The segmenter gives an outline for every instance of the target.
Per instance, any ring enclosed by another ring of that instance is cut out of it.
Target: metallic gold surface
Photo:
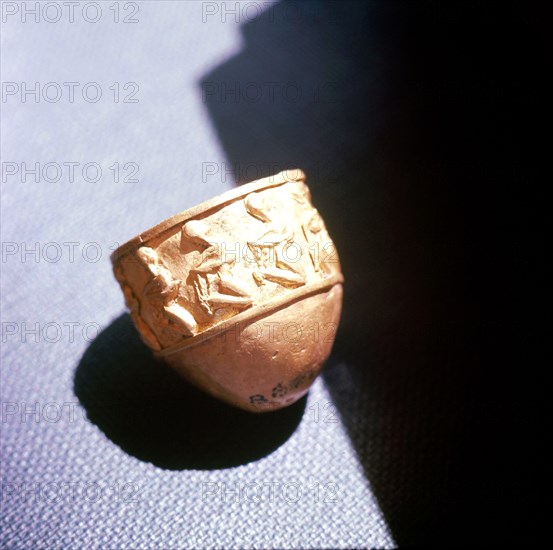
[[[121,286],[132,318],[144,342],[160,357],[198,387],[233,405],[254,412],[270,411],[289,405],[306,393],[330,354],[341,311],[343,279],[336,249],[319,214],[312,204],[304,173],[299,170],[290,170],[237,188],[170,218],[121,246],[112,255],[114,274]]]

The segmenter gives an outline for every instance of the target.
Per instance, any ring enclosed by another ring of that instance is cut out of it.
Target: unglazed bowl
[[[121,246],[112,255],[114,273],[123,291],[131,317],[143,341],[161,358],[188,380],[208,393],[230,404],[252,412],[266,412],[290,405],[303,396],[319,373],[332,348],[341,312],[343,279],[336,249],[319,214],[312,204],[304,173],[299,170],[291,170],[241,186],[172,217]]]

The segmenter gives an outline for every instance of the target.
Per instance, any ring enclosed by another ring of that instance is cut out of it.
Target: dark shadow
[[[127,453],[162,468],[174,470],[189,469],[219,469],[241,465],[261,458],[271,453],[286,441],[302,419],[306,398],[283,410],[263,415],[256,415],[230,407],[191,386],[166,365],[155,360],[151,352],[142,342],[129,317],[126,313],[119,317],[93,341],[81,360],[74,377],[74,391],[87,413],[88,418]]]
[[[385,1],[283,2],[243,25],[244,50],[201,79],[201,94],[230,161],[212,178],[234,169],[237,184],[293,166],[306,170],[315,203],[337,245],[346,279],[343,317],[335,349],[324,376],[397,543],[402,545],[441,543],[447,546],[526,541],[532,530],[522,516],[509,522],[532,483],[515,467],[531,443],[526,407],[514,406],[519,383],[514,365],[531,363],[526,344],[534,336],[518,322],[526,306],[509,298],[520,283],[538,300],[524,262],[542,248],[516,218],[526,213],[517,193],[522,176],[519,142],[512,126],[512,111],[522,105],[524,88],[540,58],[524,57],[539,46],[518,4],[495,2],[405,2]],[[537,200],[531,188],[524,201]]]

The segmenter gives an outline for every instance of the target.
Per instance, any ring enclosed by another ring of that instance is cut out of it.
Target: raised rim
[[[220,207],[252,192],[258,190],[278,186],[293,181],[305,181],[306,177],[304,172],[300,169],[291,169],[281,171],[280,173],[247,183],[230,190],[166,219],[153,227],[141,233],[123,244],[113,251],[110,257],[112,264],[115,265],[135,249],[174,226],[198,215]]]
[[[339,284],[343,284],[344,278],[341,273],[336,273],[326,278],[293,290],[286,293],[277,298],[262,304],[259,304],[210,327],[204,331],[194,336],[187,338],[181,342],[172,346],[154,352],[157,357],[165,357],[196,345],[226,331],[229,327],[229,325],[244,322],[274,312],[283,307],[291,303],[312,295],[325,291]]]

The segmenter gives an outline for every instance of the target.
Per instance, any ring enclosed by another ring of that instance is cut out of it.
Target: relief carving
[[[304,235],[308,245],[309,253],[315,272],[327,275],[332,274],[332,267],[328,264],[334,262],[331,258],[332,252],[334,245],[326,229],[324,222],[317,209],[312,206],[310,194],[308,187],[301,181],[299,187],[292,191],[292,195],[295,201],[302,205],[304,212],[302,217],[301,226]]]
[[[171,273],[163,261],[151,247],[140,247],[136,254],[151,274],[151,278],[142,291],[142,296],[151,307],[152,316],[157,326],[168,327],[186,336],[194,336],[198,330],[197,324],[192,314],[182,304],[183,299],[180,294],[181,281],[173,278]]]
[[[200,305],[211,316],[219,309],[232,308],[243,309],[252,306],[253,300],[246,285],[233,275],[233,267],[237,260],[233,255],[229,258],[223,257],[221,243],[208,239],[209,227],[205,221],[199,220],[191,220],[182,226],[182,232],[185,237],[199,247],[202,252],[200,260],[190,271],[193,286]]]
[[[247,243],[258,265],[258,270],[254,271],[253,276],[258,285],[263,284],[264,280],[272,281],[288,287],[297,287],[306,284],[306,276],[300,253],[300,257],[293,261],[289,259],[290,254],[294,258],[294,252],[287,252],[287,247],[291,247],[294,242],[294,232],[279,215],[277,210],[260,192],[252,192],[243,200],[248,214],[265,223],[265,231],[253,241]]]
[[[116,266],[114,269],[114,274],[122,289],[124,296],[125,302],[129,311],[130,316],[146,344],[153,348],[155,350],[161,350],[161,346],[156,336],[141,316],[140,307],[140,302],[127,282],[124,276],[121,266]]]
[[[289,173],[283,173],[234,189],[172,217],[129,241],[112,254],[115,275],[121,286],[132,319],[145,343],[186,378],[215,397],[252,412],[266,412],[290,405],[305,394],[330,353],[335,331],[324,338],[319,338],[318,327],[337,327],[341,309],[343,279],[334,246],[319,213],[313,206],[303,172],[297,171],[292,179]]]

